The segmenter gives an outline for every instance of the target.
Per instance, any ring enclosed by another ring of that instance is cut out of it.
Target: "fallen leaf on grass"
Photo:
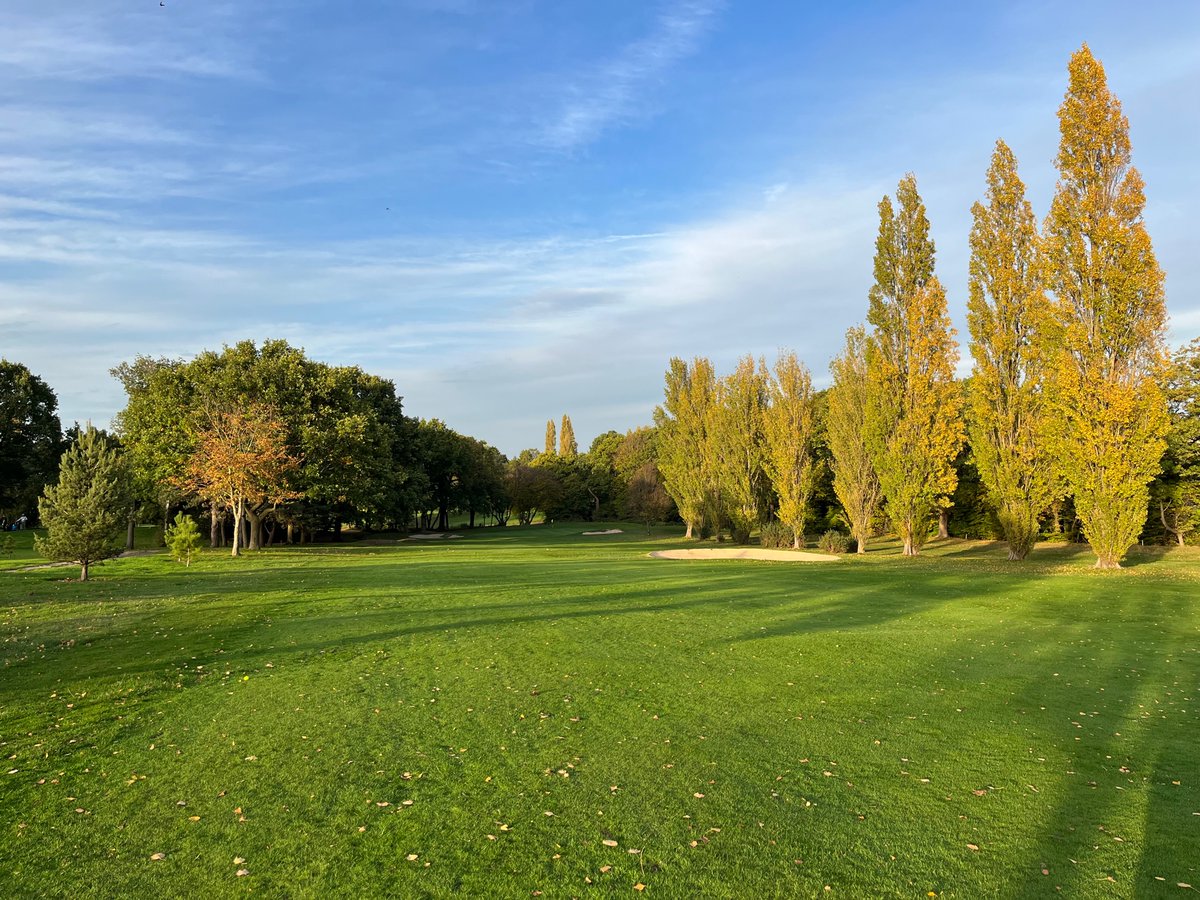
[[[600,867],[599,871],[603,874],[605,874],[612,870],[612,865],[605,865]]]
[[[194,815],[189,817],[189,821],[194,822],[199,822],[201,817],[197,815]]]
[[[971,843],[969,843],[966,845],[969,850],[978,852],[980,848],[978,845]]]
[[[695,792],[693,796],[697,799],[703,799],[705,795],[704,794],[699,792]]]
[[[150,860],[155,861],[159,861],[165,859],[165,853],[160,852],[156,852],[150,856]]]
[[[419,858],[417,853],[411,853],[406,856],[407,861],[415,861]]]
[[[245,862],[245,859],[239,856],[240,857],[234,857],[233,862],[234,865],[240,865]]]
[[[987,790],[983,789],[976,789],[972,791],[973,795],[978,796],[983,796],[987,794]]]
[[[609,839],[604,839],[602,842],[603,845],[607,847],[617,847],[619,843],[615,840]]]
[[[641,892],[645,890],[646,885],[638,881],[633,887],[634,890]]]

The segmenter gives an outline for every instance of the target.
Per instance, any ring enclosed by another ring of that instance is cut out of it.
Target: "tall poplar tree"
[[[1148,484],[1159,470],[1168,424],[1165,398],[1153,375],[1163,365],[1165,318],[1163,277],[1143,221],[1144,183],[1132,163],[1127,121],[1118,99],[1109,92],[1103,67],[1085,44],[1069,61],[1069,87],[1059,113],[1061,140],[1057,161],[1059,181],[1044,228],[1046,282],[1055,298],[1050,305],[1047,441],[1057,457],[1099,568],[1116,568],[1143,528],[1149,499]]]
[[[882,491],[867,442],[866,416],[868,403],[867,340],[863,327],[854,327],[847,332],[844,351],[829,365],[834,381],[827,398],[826,427],[828,445],[831,453],[834,491],[843,509],[857,543],[857,553],[864,554],[882,498]]]
[[[544,456],[555,456],[557,447],[557,437],[555,424],[552,418],[546,424],[544,451]]]
[[[945,291],[933,273],[935,251],[924,206],[917,191],[916,180],[910,173],[899,182],[896,209],[886,195],[879,204],[880,224],[874,267],[875,283],[870,290],[868,320],[874,327],[867,346],[868,393],[867,426],[868,443],[884,494],[886,510],[902,538],[904,555],[917,555],[927,535],[933,510],[946,504],[958,481],[952,463],[963,442],[959,391],[953,379],[957,353],[947,309]]]
[[[970,235],[970,252],[968,316],[974,372],[970,381],[968,426],[975,463],[991,503],[995,506],[1011,560],[1021,560],[1030,552],[1038,534],[1038,516],[1052,501],[1053,481],[1040,436],[1043,413],[1043,364],[1036,344],[1037,322],[1045,307],[1036,222],[1011,150],[1001,139],[996,145],[987,177],[986,205],[977,201],[972,208],[974,222]]]
[[[715,467],[711,455],[711,443],[708,431],[709,409],[714,401],[716,382],[714,370],[709,359],[697,357],[689,364],[680,358],[672,358],[665,376],[664,403],[654,411],[658,445],[658,464],[666,490],[673,499],[686,525],[686,538],[698,534],[704,522],[709,499],[713,491]]]
[[[559,431],[559,456],[567,459],[571,459],[578,455],[578,446],[573,429],[573,425],[569,416],[564,414],[561,421],[561,427]]]
[[[779,355],[767,384],[768,403],[763,411],[762,422],[765,454],[762,462],[778,499],[778,518],[793,531],[793,545],[797,550],[802,546],[810,499],[815,485],[817,466],[813,448],[815,437],[814,403],[810,373],[792,351]]]
[[[761,520],[765,472],[765,450],[763,432],[763,420],[767,391],[765,365],[756,362],[751,355],[740,359],[735,371],[717,383],[716,400],[710,409],[710,430],[723,510],[728,520],[734,540],[740,543],[748,542],[752,529]]]

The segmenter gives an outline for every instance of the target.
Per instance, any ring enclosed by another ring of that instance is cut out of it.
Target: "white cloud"
[[[714,0],[678,0],[657,18],[651,34],[628,45],[613,58],[599,65],[565,86],[566,98],[552,120],[546,124],[539,136],[541,144],[556,150],[570,150],[594,141],[611,125],[624,121],[637,114],[639,100],[654,80],[695,50],[703,33],[715,16],[720,4]]]

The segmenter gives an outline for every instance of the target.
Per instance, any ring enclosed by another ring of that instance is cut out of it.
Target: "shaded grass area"
[[[13,894],[507,896],[647,893],[673,897],[816,896],[1144,896],[1181,894],[1178,883],[1200,884],[1200,607],[1200,557],[1194,551],[1136,552],[1126,572],[1093,573],[1086,548],[1039,548],[1026,564],[1009,564],[994,544],[936,541],[920,559],[900,560],[892,547],[834,563],[648,560],[647,550],[684,545],[672,531],[583,538],[580,526],[492,529],[448,543],[277,549],[236,560],[206,552],[188,571],[159,556],[108,561],[87,585],[64,581],[66,570],[0,573],[0,752],[0,874]]]

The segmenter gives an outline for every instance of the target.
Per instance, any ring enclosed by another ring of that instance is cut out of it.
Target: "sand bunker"
[[[454,539],[461,538],[461,535],[449,533],[423,533],[410,535],[405,540],[435,540]]]
[[[610,530],[590,531],[586,531],[581,534],[587,536],[596,536],[620,534],[624,533],[622,529],[608,529]]]
[[[834,555],[801,551],[778,550],[741,547],[743,548],[717,548],[685,549],[654,551],[648,555],[654,558],[667,559],[751,559],[796,562],[838,561],[839,557]]]

